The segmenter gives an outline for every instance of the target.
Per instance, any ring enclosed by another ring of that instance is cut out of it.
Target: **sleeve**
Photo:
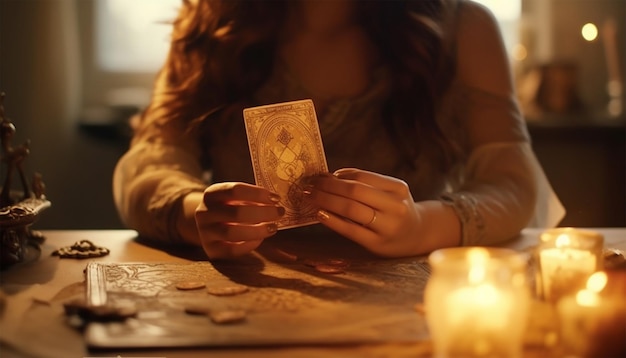
[[[454,207],[462,223],[462,241],[465,246],[497,243],[515,237],[523,227],[540,227],[544,228],[556,226],[565,214],[565,210],[554,192],[528,142],[495,142],[473,149],[466,166],[466,180],[458,190],[442,196],[444,202]]]
[[[207,187],[202,178],[202,172],[197,158],[184,150],[171,144],[146,143],[141,142],[132,146],[130,150],[121,157],[114,171],[113,186],[115,205],[122,220],[127,227],[134,229],[142,236],[161,241],[182,241],[176,229],[176,221],[181,208],[183,196],[196,191],[201,192]]]
[[[498,243],[515,237],[524,227],[531,226],[546,227],[555,226],[564,215],[563,207],[554,193],[530,145],[530,139],[513,89],[511,73],[502,40],[494,18],[484,7],[469,1],[461,1],[456,28],[457,84],[460,88],[457,116],[466,131],[468,155],[463,172],[463,179],[456,189],[442,196],[443,202],[452,206],[461,220],[463,245],[485,245]]]
[[[120,159],[115,168],[113,178],[113,194],[116,207],[121,219],[127,227],[137,230],[140,235],[154,240],[171,242],[182,241],[176,227],[179,214],[182,209],[182,199],[191,192],[203,192],[207,185],[203,179],[200,144],[194,133],[186,129],[187,123],[181,118],[166,120],[167,113],[163,104],[166,98],[162,73],[156,84],[152,102],[147,110],[140,116],[135,116],[131,122],[135,131],[130,148]]]

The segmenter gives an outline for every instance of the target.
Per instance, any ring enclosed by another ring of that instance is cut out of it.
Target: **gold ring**
[[[371,227],[372,224],[376,221],[377,217],[377,212],[376,210],[372,208],[373,211],[373,215],[371,219],[368,223],[363,225],[365,227]]]

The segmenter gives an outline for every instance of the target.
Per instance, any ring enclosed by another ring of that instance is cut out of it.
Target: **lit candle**
[[[510,357],[520,356],[529,300],[529,291],[525,278],[526,261],[522,255],[512,250],[504,249],[471,247],[473,248],[451,248],[438,250],[429,255],[429,261],[433,269],[433,273],[428,282],[425,291],[425,303],[427,323],[434,343],[435,353],[437,357],[482,357],[487,356]]]
[[[560,324],[562,347],[566,353],[584,357],[623,357],[626,352],[626,343],[624,339],[626,335],[626,303],[623,290],[614,290],[615,286],[626,283],[624,273],[618,272],[604,272],[600,271],[591,275],[588,279],[585,288],[575,293],[564,297],[558,301],[557,308]]]
[[[547,231],[542,234],[538,253],[540,296],[546,300],[554,302],[564,295],[576,291],[582,287],[588,276],[601,268],[601,256],[603,244],[603,237],[595,232],[570,228],[560,228]]]

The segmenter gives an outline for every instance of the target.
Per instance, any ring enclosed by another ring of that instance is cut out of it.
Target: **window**
[[[162,66],[168,49],[172,21],[182,0],[98,0],[95,7],[97,24],[96,33],[96,57],[98,65],[105,71],[116,72],[155,72]]]
[[[476,2],[481,4],[490,9],[498,21],[507,51],[507,52],[511,58],[515,58],[515,53],[519,40],[519,26],[521,15],[521,0],[473,0]]]
[[[96,2],[97,38],[97,61],[103,70],[117,72],[154,72],[161,66],[168,48],[168,41],[171,28],[168,24],[174,17],[181,0],[100,0]],[[490,9],[498,20],[508,52],[511,54],[518,41],[518,24],[521,12],[521,0],[474,0]]]
[[[83,96],[87,105],[133,104],[131,105],[146,106],[154,79],[154,75],[163,64],[168,50],[171,31],[171,22],[176,16],[182,0],[84,0],[78,2],[83,41],[84,75],[85,84]],[[513,52],[518,42],[518,25],[521,12],[521,0],[473,0],[486,6],[493,12],[499,23],[508,52],[513,59]]]

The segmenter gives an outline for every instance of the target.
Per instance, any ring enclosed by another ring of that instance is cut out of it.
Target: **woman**
[[[135,134],[128,152],[120,159],[114,175],[114,193],[117,207],[126,224],[150,238],[201,245],[209,258],[231,258],[250,252],[278,230],[275,222],[285,213],[276,194],[255,186],[242,116],[243,108],[311,97],[315,105],[331,175],[317,177],[306,192],[318,209],[320,224],[381,256],[392,257],[424,254],[441,247],[495,243],[514,237],[537,216],[547,217],[537,209],[551,207],[545,200],[538,204],[539,191],[552,192],[529,146],[529,138],[515,99],[508,63],[495,21],[486,9],[468,0],[374,1],[335,0],[263,1],[185,0],[175,22],[170,53],[155,85],[151,104],[134,123]],[[544,225],[553,225],[560,217],[558,199],[551,197],[558,211]]]

